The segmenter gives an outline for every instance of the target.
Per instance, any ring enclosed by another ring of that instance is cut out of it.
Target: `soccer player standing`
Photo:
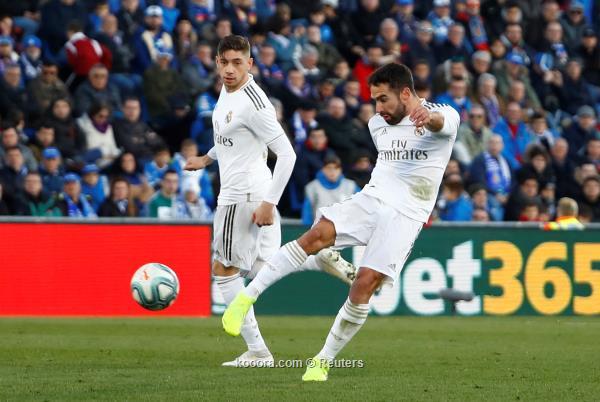
[[[322,208],[312,228],[297,240],[286,244],[267,262],[270,269],[260,271],[251,284],[234,299],[225,312],[222,319],[225,332],[236,336],[247,311],[265,289],[284,276],[295,271],[309,256],[326,247],[342,248],[357,245],[367,245],[356,279],[351,287],[348,297],[337,316],[322,349],[312,360],[303,377],[303,381],[325,381],[334,358],[358,331],[367,319],[370,297],[381,285],[392,285],[398,276],[423,225],[427,220],[434,207],[439,187],[455,141],[460,120],[458,113],[450,106],[430,103],[418,97],[414,89],[412,74],[406,66],[392,63],[382,66],[371,75],[368,82],[377,113],[369,122],[369,129],[378,151],[378,159],[370,181],[362,191],[345,201]]]
[[[213,274],[227,304],[244,288],[244,280],[240,273],[251,278],[279,248],[281,244],[279,217],[276,207],[292,172],[296,157],[292,147],[276,117],[275,109],[249,72],[253,62],[250,56],[250,45],[244,37],[232,35],[222,39],[218,46],[216,61],[223,86],[212,116],[215,146],[204,156],[190,158],[184,167],[187,171],[201,169],[218,159],[221,185],[217,208],[214,219],[214,249]],[[251,307],[239,329],[248,347],[248,351],[225,365],[239,367],[272,366],[274,360],[262,337]],[[304,261],[300,270],[323,270],[349,283],[355,278],[355,268],[344,260],[334,250],[325,250],[311,259]],[[266,164],[268,149],[278,157],[272,174]]]

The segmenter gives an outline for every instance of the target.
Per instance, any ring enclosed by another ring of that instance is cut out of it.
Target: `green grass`
[[[433,400],[600,400],[600,320],[592,318],[562,317],[453,318],[449,317],[425,318],[380,318],[370,317],[365,326],[338,358],[364,359],[365,368],[331,369],[329,382],[303,384],[300,379],[304,369],[240,369],[220,367],[220,362],[231,359],[243,350],[242,340],[229,338],[220,330],[220,319],[0,319],[0,400],[114,400],[118,401],[163,400],[249,401],[266,400],[349,400],[410,401]],[[333,317],[260,317],[262,331],[277,359],[304,359],[318,352],[332,322]]]

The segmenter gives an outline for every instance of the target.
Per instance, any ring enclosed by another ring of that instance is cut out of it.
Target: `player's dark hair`
[[[407,66],[397,63],[389,63],[377,69],[368,77],[368,86],[377,86],[383,84],[388,84],[390,88],[399,92],[403,90],[406,87],[415,95],[414,83],[411,71]]]
[[[250,54],[250,45],[248,41],[245,37],[237,35],[229,35],[220,40],[217,49],[217,55],[221,55],[225,52],[229,50],[239,51],[243,53],[247,56],[251,55]]]

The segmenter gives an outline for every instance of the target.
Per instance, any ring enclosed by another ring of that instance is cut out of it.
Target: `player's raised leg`
[[[359,271],[357,277],[350,290],[349,296],[342,307],[339,311],[322,349],[315,357],[310,360],[306,371],[302,378],[305,381],[326,381],[328,377],[328,373],[333,361],[337,355],[359,330],[365,322],[369,311],[369,301],[375,290],[379,288],[386,276],[378,271],[363,267]]]
[[[259,329],[258,324],[255,318],[253,309],[251,308],[246,316],[243,324],[241,328],[241,334],[249,349],[234,360],[222,363],[224,366],[243,367],[272,367],[274,362],[273,357],[265,343]],[[214,261],[213,266],[213,273],[215,281],[223,296],[225,302],[228,306],[236,295],[244,289],[244,280],[240,275],[239,269],[232,267],[226,267],[218,261]]]
[[[235,336],[239,335],[246,316],[262,292],[283,277],[294,272],[305,263],[309,255],[316,254],[321,250],[334,244],[336,233],[334,225],[331,221],[322,217],[319,222],[297,240],[288,243],[281,247],[256,276],[249,286],[239,293],[227,308],[222,318],[223,327],[228,334]]]

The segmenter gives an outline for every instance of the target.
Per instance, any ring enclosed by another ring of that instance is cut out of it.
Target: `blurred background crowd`
[[[597,117],[600,110],[600,1],[440,0],[285,0],[0,0],[0,215],[61,216],[79,217],[126,216],[211,219],[219,186],[217,165],[196,173],[182,170],[188,157],[206,153],[214,145],[211,116],[221,88],[214,61],[217,42],[231,33],[247,36],[252,44],[253,76],[270,97],[298,156],[294,172],[279,207],[282,215],[311,222],[317,208],[345,198],[367,184],[377,156],[367,125],[374,112],[366,80],[375,68],[389,62],[403,62],[413,70],[417,95],[434,102],[449,104],[459,112],[462,123],[431,220],[462,221],[546,221],[554,219],[557,199],[567,196],[578,201],[581,221],[600,221],[600,134]]]

